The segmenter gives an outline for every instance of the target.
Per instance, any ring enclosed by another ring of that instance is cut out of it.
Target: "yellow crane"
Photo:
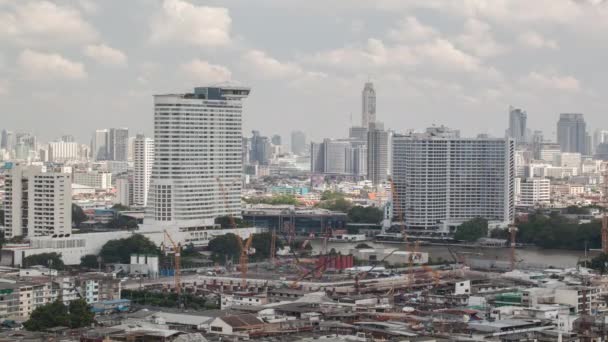
[[[168,230],[164,230],[164,235],[169,241],[173,247],[174,259],[174,277],[176,293],[179,295],[181,294],[181,244],[175,242],[167,231]],[[163,246],[160,246],[164,249],[165,247],[163,242]]]

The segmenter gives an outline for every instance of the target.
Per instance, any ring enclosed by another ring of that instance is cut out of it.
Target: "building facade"
[[[297,155],[302,155],[305,153],[306,149],[306,136],[304,132],[300,131],[295,131],[291,132],[291,152]]]
[[[383,129],[383,125],[377,121],[369,124],[369,130],[367,136],[367,178],[372,181],[372,183],[376,185],[385,182],[387,179],[388,162],[389,133]]]
[[[107,172],[93,171],[78,171],[73,173],[73,183],[83,185],[97,189],[106,190],[112,188],[112,173]]]
[[[394,135],[393,140],[393,168],[392,173],[397,195],[393,208],[393,217],[398,218],[403,214],[406,227],[410,230],[437,232],[441,234],[448,234],[460,224],[476,217],[482,217],[501,226],[505,226],[512,222],[514,215],[514,141],[509,138],[502,139],[488,138],[460,138],[458,133],[443,127],[429,129],[426,133],[414,133],[406,135]]]
[[[509,112],[509,125],[508,136],[514,139],[516,144],[522,144],[527,143],[527,113],[521,109],[517,108],[510,107]]]
[[[152,169],[154,161],[154,139],[148,138],[141,134],[138,134],[133,144],[133,158],[134,162],[133,171],[133,205],[143,208],[147,206],[148,202],[148,195],[152,173]]]
[[[71,234],[72,223],[71,198],[71,175],[66,173],[50,172],[44,172],[43,167],[15,165],[6,174],[5,185],[4,207],[5,211],[4,234],[7,239],[17,236],[27,236],[62,235]]]
[[[109,155],[107,159],[117,161],[128,161],[129,132],[128,128],[113,128],[109,130],[109,144],[108,149]]]
[[[376,92],[374,86],[372,82],[366,82],[363,89],[362,94],[362,113],[361,126],[365,128],[369,127],[369,124],[376,121]]]
[[[79,144],[74,142],[67,142],[61,141],[59,142],[50,142],[48,152],[49,150],[49,159],[51,162],[62,163],[69,161],[74,161],[79,159]]]
[[[528,178],[526,179],[517,179],[516,184],[516,205],[520,206],[531,207],[549,205],[551,197],[551,188],[550,180],[545,178]]]
[[[155,137],[154,160],[146,213],[146,222],[153,226],[187,228],[207,227],[213,225],[216,217],[226,215],[240,216],[241,210],[241,179],[243,168],[242,159],[242,100],[249,95],[250,89],[245,87],[227,87],[196,87],[193,93],[158,95],[154,96],[155,111],[154,115]]]
[[[587,154],[587,138],[586,123],[583,114],[574,113],[565,113],[560,115],[557,125],[557,140],[562,152],[576,152],[584,155]]]

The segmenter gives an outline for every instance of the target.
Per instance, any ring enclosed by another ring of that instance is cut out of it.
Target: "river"
[[[516,261],[525,263],[550,266],[560,268],[575,267],[578,262],[584,259],[584,251],[544,249],[534,247],[516,248]],[[455,253],[467,258],[476,259],[510,261],[510,248],[466,248],[453,246],[452,249]],[[452,261],[453,259],[446,246],[420,246],[419,251],[429,253],[429,257],[435,261],[440,259]],[[328,250],[334,249],[342,254],[346,254],[358,243],[328,242]],[[382,243],[368,241],[364,243],[375,248],[397,248],[401,250],[407,249],[404,244]],[[322,249],[322,240],[312,240],[311,245],[315,254],[319,253]],[[589,257],[595,256],[598,252],[590,251]]]

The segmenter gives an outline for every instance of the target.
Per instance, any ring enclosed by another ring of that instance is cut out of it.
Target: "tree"
[[[115,218],[114,218],[107,223],[106,226],[107,228],[118,229],[134,229],[138,227],[138,225],[137,220],[129,217],[123,216],[119,216]]]
[[[160,250],[156,245],[146,237],[140,234],[135,234],[127,238],[108,241],[102,248],[100,254],[105,263],[129,263],[131,254],[145,254],[160,255]]]
[[[257,260],[262,260],[270,258],[270,249],[272,237],[272,233],[268,232],[263,233],[254,234],[252,240],[252,246],[255,250],[254,258]],[[277,251],[283,247],[283,241],[277,237],[275,241],[275,246]]]
[[[481,218],[475,218],[466,222],[465,222],[459,226],[454,236],[455,240],[461,240],[471,242],[478,240],[480,238],[488,236],[488,220]]]
[[[607,273],[608,271],[608,255],[604,253],[601,253],[601,254],[595,257],[591,260],[590,268],[591,268],[599,272],[603,275]]]
[[[349,211],[352,206],[352,203],[348,200],[343,197],[338,197],[338,198],[326,200],[321,202],[317,204],[318,207],[329,210],[334,211],[346,213]]]
[[[82,299],[70,301],[68,308],[70,323],[70,328],[79,328],[89,326],[94,322],[94,314],[91,310],[90,304],[89,306],[86,301]]]
[[[227,234],[221,235],[214,238],[209,242],[208,248],[211,253],[211,258],[216,262],[224,263],[226,259],[233,260],[238,260],[241,253],[240,245],[238,240],[236,240],[241,238],[231,232]]]
[[[81,223],[87,220],[88,218],[86,214],[84,212],[81,207],[75,204],[72,204],[72,222],[75,227],[79,227]]]
[[[24,258],[23,263],[25,267],[40,265],[54,269],[61,270],[65,268],[65,266],[61,257],[61,254],[54,252],[49,253],[44,253],[31,255]]]
[[[348,218],[350,222],[359,223],[364,223],[377,224],[381,222],[383,218],[383,212],[380,208],[369,206],[370,207],[357,206],[353,206],[348,212]]]
[[[84,255],[81,259],[80,266],[93,269],[97,269],[99,266],[98,260],[99,256],[92,254],[87,254],[89,255]]]
[[[59,300],[56,301],[37,308],[31,313],[29,320],[24,323],[24,327],[28,330],[33,331],[40,331],[59,326],[70,326],[70,316],[68,313],[68,308]]]
[[[221,228],[226,229],[233,228],[231,221],[231,218],[229,216],[220,216],[215,219],[215,224],[220,224]],[[245,228],[253,226],[248,222],[240,218],[237,218],[233,217],[232,219],[233,219],[238,229],[239,228]]]
[[[112,205],[111,209],[113,209],[117,211],[126,211],[130,210],[130,207],[124,205],[119,203]]]

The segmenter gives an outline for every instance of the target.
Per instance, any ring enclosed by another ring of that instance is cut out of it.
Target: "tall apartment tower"
[[[365,128],[369,127],[369,124],[376,121],[376,93],[372,82],[366,82],[364,88],[362,92],[362,119],[361,126]]]
[[[99,129],[101,130],[96,130],[93,136],[91,144],[91,159],[95,161],[109,160],[109,131],[106,129]]]
[[[148,138],[141,134],[138,134],[135,139],[133,145],[134,162],[133,175],[133,206],[144,208],[148,203],[148,195],[152,173],[152,169],[154,161],[154,141],[150,138]]]
[[[587,145],[587,138],[586,123],[582,114],[574,113],[565,113],[560,115],[557,125],[557,141],[561,148],[561,152],[575,152],[583,154],[587,154],[588,150]]]
[[[128,128],[113,128],[109,130],[108,157],[109,160],[118,161],[128,161],[128,150],[129,132]]]
[[[304,132],[300,131],[292,131],[291,134],[291,152],[297,155],[301,155],[305,153],[306,149],[306,136]]]
[[[230,214],[236,216],[241,215],[242,137],[242,100],[250,94],[250,88],[233,86],[219,87],[196,87],[193,93],[158,95],[154,96],[155,111],[154,116],[154,160],[146,213],[146,226],[154,227],[201,228],[212,226],[216,217]]]
[[[18,236],[30,237],[38,236],[71,234],[72,223],[71,198],[71,176],[67,173],[45,172],[41,166],[30,166],[14,165],[6,172],[4,205],[5,211],[4,233],[6,239]]]
[[[508,136],[514,139],[517,144],[522,144],[527,143],[527,136],[526,138],[527,130],[527,113],[521,109],[517,108],[510,107],[509,112],[509,123]]]
[[[383,129],[383,124],[378,122],[372,122],[369,126],[369,130],[367,134],[367,178],[375,185],[383,183],[387,180],[388,160],[389,133]]]
[[[403,213],[408,230],[444,235],[448,234],[465,221],[478,217],[482,217],[498,225],[505,226],[512,222],[514,217],[514,141],[509,138],[460,138],[458,133],[443,127],[435,127],[424,133],[414,133],[407,135],[394,135],[392,143],[393,147],[393,162],[392,178],[400,201],[394,204],[393,218]]]

